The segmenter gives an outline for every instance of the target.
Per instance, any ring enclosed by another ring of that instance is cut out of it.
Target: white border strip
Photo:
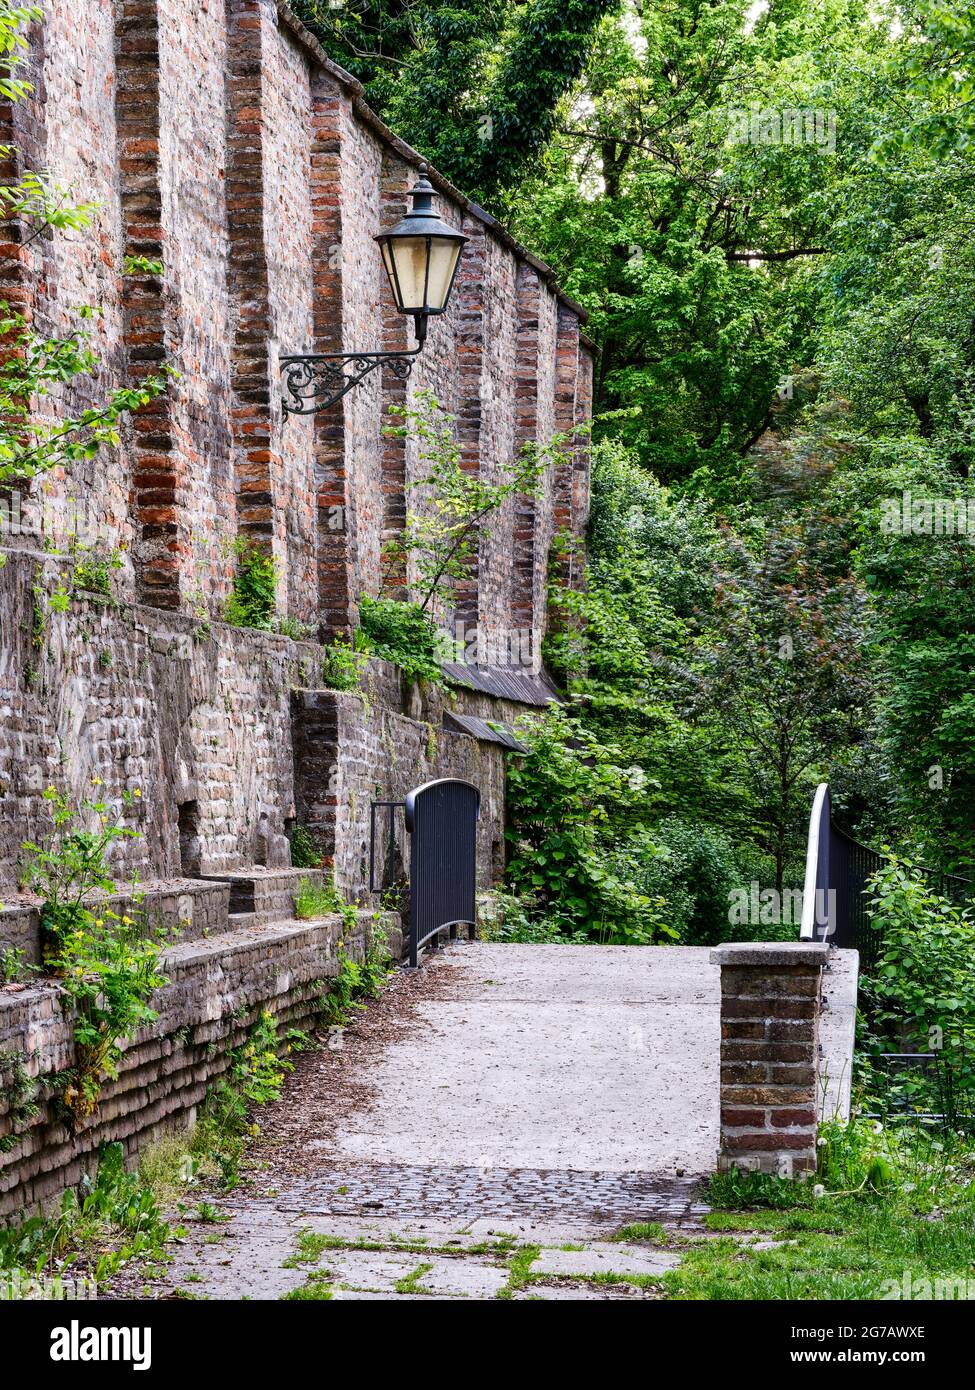
[[[828,789],[828,783],[820,783],[817,788],[814,797],[809,826],[800,933],[800,940],[815,940],[815,914],[819,848],[820,840],[820,824]]]

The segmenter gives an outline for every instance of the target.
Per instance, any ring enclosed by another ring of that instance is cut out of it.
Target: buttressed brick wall
[[[467,466],[490,477],[526,438],[542,438],[583,418],[589,409],[591,362],[576,307],[559,295],[548,269],[519,248],[495,222],[434,174],[441,215],[470,235],[449,313],[431,322],[429,341],[407,385],[378,372],[318,420],[282,416],[278,358],[287,352],[408,346],[408,321],[394,312],[373,235],[403,213],[420,157],[386,130],[363,104],[358,83],[329,61],[284,5],[265,0],[52,0],[30,50],[34,97],[2,112],[3,137],[80,199],[97,203],[91,231],[34,242],[25,249],[12,286],[38,322],[63,331],[79,303],[99,305],[100,390],[170,362],[181,373],[166,396],[133,423],[121,448],[56,482],[45,524],[57,540],[75,506],[127,548],[126,584],[136,601],[184,612],[221,603],[231,583],[230,543],[240,531],[268,540],[281,567],[280,612],[339,630],[354,619],[358,592],[377,588],[381,542],[403,525],[405,488],[417,464],[409,446],[382,438],[384,412],[427,386],[457,415]],[[553,526],[584,524],[586,500],[570,462],[536,500],[510,505],[459,602],[459,617],[487,632],[544,624],[542,580]],[[162,258],[164,277],[120,275],[126,254]],[[85,404],[81,385],[62,404]]]
[[[34,239],[17,222],[1,227],[0,294],[45,333],[64,335],[91,304],[98,373],[42,400],[40,410],[59,419],[168,364],[178,372],[166,394],[126,424],[119,448],[0,495],[0,902],[0,942],[39,960],[40,902],[17,887],[23,842],[50,832],[46,786],[119,804],[123,791],[140,791],[124,815],[138,835],[112,846],[118,903],[139,903],[145,930],[166,933],[159,1021],[128,1042],[119,1080],[105,1086],[97,1114],[75,1134],[65,1130],[52,1073],[72,1061],[72,1020],[62,994],[42,976],[15,991],[0,986],[0,1216],[48,1203],[95,1166],[101,1140],[120,1140],[130,1158],[167,1128],[182,1126],[262,1009],[298,1024],[315,1015],[322,982],[338,970],[338,949],[364,951],[381,900],[368,892],[370,804],[438,776],[463,776],[481,788],[477,878],[489,885],[503,864],[505,742],[493,728],[552,697],[539,663],[548,558],[556,530],[584,532],[589,458],[578,446],[534,497],[511,499],[444,621],[461,623],[471,665],[453,668],[454,694],[407,684],[392,665],[372,660],[356,692],[325,689],[322,642],[356,623],[359,595],[379,590],[381,545],[402,530],[419,464],[414,443],[382,433],[390,409],[429,387],[455,417],[465,468],[492,479],[523,443],[569,429],[590,414],[591,355],[578,310],[501,227],[432,172],[441,214],[469,236],[449,312],[435,321],[409,382],[379,370],[325,415],[283,418],[278,359],[292,352],[409,348],[408,321],[394,311],[373,234],[402,217],[421,160],[365,108],[358,83],[328,61],[284,5],[271,0],[45,0],[45,19],[31,30],[29,100],[0,107],[0,143],[17,148],[2,176],[42,168],[77,201],[94,204],[90,229]],[[233,627],[221,621],[241,536],[272,552],[279,568],[278,615],[308,624],[309,640]],[[297,822],[309,829],[344,895],[364,906],[354,934],[339,916],[294,922],[293,894],[307,870],[292,868],[289,836]],[[83,592],[72,580],[71,541],[122,553],[111,594]],[[40,1084],[38,1113],[20,1108],[17,1076],[23,1068]],[[162,261],[163,274],[122,275],[129,257]],[[402,944],[397,920],[388,920],[393,952]]]
[[[0,887],[14,881],[19,843],[45,828],[39,792],[52,780],[78,797],[98,774],[108,797],[139,785],[141,839],[122,846],[119,867],[162,879],[181,872],[189,816],[202,872],[288,863],[287,829],[297,814],[292,690],[321,686],[316,645],[226,628],[218,619],[234,578],[234,540],[247,535],[272,550],[279,566],[278,611],[331,636],[356,622],[358,595],[379,589],[381,545],[402,529],[418,462],[413,443],[383,435],[389,409],[428,387],[455,417],[466,468],[491,479],[526,440],[542,440],[589,417],[593,360],[578,307],[560,294],[548,269],[434,171],[439,212],[469,236],[448,314],[431,321],[428,342],[407,383],[379,370],[328,412],[311,419],[283,415],[278,359],[289,352],[410,347],[410,321],[395,313],[373,236],[403,215],[421,156],[395,137],[364,104],[358,82],[328,60],[285,5],[272,0],[47,0],[44,20],[31,30],[29,100],[0,108],[0,141],[16,147],[19,168],[43,168],[77,200],[95,204],[90,229],[28,241],[15,224],[1,234],[18,256],[0,288],[43,331],[68,332],[80,305],[96,305],[97,374],[41,402],[51,415],[77,410],[168,362],[178,373],[166,394],[126,424],[120,447],[2,497],[2,642],[0,758]],[[537,674],[545,614],[545,577],[553,535],[562,527],[582,535],[588,508],[588,455],[580,445],[546,478],[537,497],[510,500],[445,619],[462,624],[470,656],[487,664],[511,650]],[[110,609],[76,596],[67,612],[36,616],[65,570],[51,552],[72,535],[124,551]],[[439,751],[423,760],[423,773],[475,765],[458,732],[414,740]],[[359,838],[363,801],[383,792],[381,758],[353,789]],[[163,276],[121,274],[127,255],[162,260]],[[501,817],[500,749],[481,744],[488,765]],[[350,810],[336,801],[326,820],[341,826]],[[495,847],[502,836],[497,820],[484,839]]]

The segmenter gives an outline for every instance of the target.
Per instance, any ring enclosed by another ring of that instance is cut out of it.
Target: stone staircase
[[[290,919],[294,917],[294,903],[302,882],[308,881],[317,887],[325,887],[327,875],[322,869],[268,868],[253,866],[244,870],[232,871],[222,875],[205,875],[205,881],[228,885],[229,891],[228,924],[229,928],[267,925],[273,922]]]
[[[280,1041],[290,1028],[315,1029],[328,979],[339,973],[344,955],[361,959],[381,931],[394,958],[402,956],[402,937],[398,916],[361,908],[354,924],[337,912],[307,921],[294,917],[294,897],[303,878],[322,880],[322,871],[253,868],[215,877],[141,884],[138,902],[132,892],[101,896],[91,902],[123,915],[144,914],[145,928],[165,943],[160,962],[167,981],[153,996],[154,1021],[126,1043],[118,1075],[104,1081],[97,1111],[74,1135],[68,1132],[47,1079],[73,1064],[73,1023],[56,980],[40,976],[0,986],[0,1218],[49,1205],[96,1168],[102,1143],[122,1142],[127,1162],[134,1163],[142,1146],[191,1123],[211,1084],[227,1068],[232,1050],[242,1045],[261,1014],[270,1011],[277,1019]],[[0,947],[16,945],[36,961],[40,955],[40,904],[21,895],[16,905],[0,909]],[[41,1081],[37,1114],[21,1115],[11,1099],[16,1066]]]
[[[321,869],[271,869],[255,866],[218,875],[150,881],[124,892],[92,895],[91,906],[119,916],[128,916],[143,926],[145,934],[174,944],[195,942],[245,929],[294,920],[294,901],[303,880],[322,886],[327,875]],[[40,963],[40,901],[29,895],[17,894],[17,901],[0,906],[0,946],[24,950],[27,962]]]

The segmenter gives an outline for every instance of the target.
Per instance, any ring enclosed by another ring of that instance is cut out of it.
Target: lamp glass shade
[[[415,235],[394,235],[381,238],[381,247],[384,263],[398,309],[405,313],[440,314],[445,309],[465,238],[459,236]]]

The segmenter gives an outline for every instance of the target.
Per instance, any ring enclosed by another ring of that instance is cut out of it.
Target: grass
[[[397,1294],[430,1294],[434,1291],[426,1287],[420,1282],[425,1274],[429,1273],[433,1266],[430,1262],[423,1263],[421,1262],[407,1275],[396,1281],[394,1289]]]
[[[717,1175],[710,1184],[710,1199],[717,1208],[704,1219],[707,1228],[720,1234],[688,1245],[680,1267],[661,1276],[668,1298],[696,1300],[876,1300],[907,1295],[926,1299],[962,1286],[953,1281],[968,1281],[968,1291],[975,1296],[975,1149],[961,1140],[945,1139],[920,1130],[891,1133],[861,1121],[847,1126],[828,1124],[821,1132],[819,1182],[791,1182],[754,1173]],[[756,1248],[755,1236],[768,1236],[768,1248]]]
[[[316,1264],[325,1250],[345,1247],[348,1243],[341,1238],[327,1234],[314,1232],[309,1229],[302,1229],[298,1235],[296,1252],[281,1263],[283,1268],[294,1268],[308,1264]]]
[[[100,1287],[131,1260],[164,1262],[166,1244],[173,1233],[164,1219],[157,1199],[136,1173],[126,1173],[120,1144],[105,1145],[94,1182],[79,1194],[68,1190],[53,1216],[33,1216],[20,1225],[0,1229],[0,1284],[7,1290],[29,1279],[48,1280],[63,1277],[82,1279]]]
[[[431,1245],[428,1238],[406,1238],[393,1233],[385,1240],[364,1237],[348,1238],[326,1233],[313,1232],[309,1227],[298,1232],[296,1251],[282,1262],[282,1268],[295,1268],[309,1264],[315,1264],[326,1250],[346,1250],[427,1254],[439,1254],[452,1256],[490,1255],[507,1256],[517,1244],[516,1236],[500,1235],[490,1241],[483,1241],[468,1245],[453,1242],[440,1245]]]
[[[643,1242],[658,1245],[667,1244],[671,1237],[664,1227],[656,1222],[629,1223],[612,1234],[609,1238],[615,1242]]]
[[[315,1271],[308,1276],[305,1283],[283,1295],[280,1301],[331,1301],[334,1295],[331,1286],[328,1281],[331,1276],[325,1271]]]
[[[332,914],[342,912],[346,905],[339,896],[332,880],[317,882],[309,878],[301,878],[294,900],[295,917],[302,920],[318,919]]]
[[[517,1249],[512,1253],[508,1262],[509,1275],[508,1282],[495,1296],[499,1299],[512,1299],[514,1292],[525,1288],[532,1281],[531,1266],[538,1258],[541,1252],[541,1247],[537,1245],[527,1245]]]

